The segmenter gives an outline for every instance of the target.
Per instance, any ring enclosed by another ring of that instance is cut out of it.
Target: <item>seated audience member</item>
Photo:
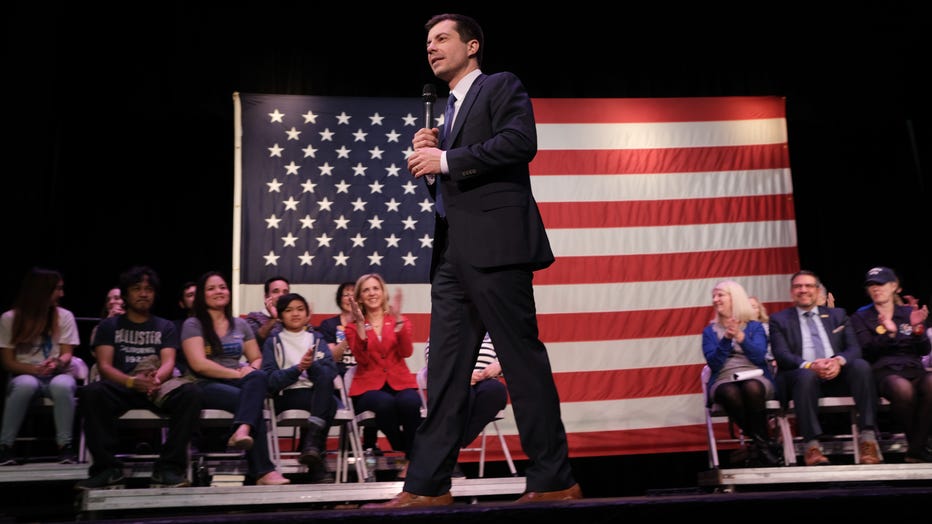
[[[211,271],[199,278],[194,304],[194,315],[185,321],[182,333],[182,347],[191,373],[198,379],[196,383],[201,389],[204,408],[225,410],[234,413],[233,432],[227,443],[229,447],[246,451],[248,474],[259,485],[279,485],[291,483],[276,469],[266,445],[267,429],[263,412],[265,400],[268,394],[268,375],[261,370],[262,356],[253,331],[244,320],[232,314],[231,293],[225,279],[219,272]],[[244,356],[247,363],[240,362]]]
[[[861,310],[852,315],[851,324],[861,346],[865,360],[871,363],[878,393],[889,401],[892,414],[907,436],[908,446],[905,462],[932,462],[932,455],[927,448],[927,442],[932,426],[932,375],[923,365],[922,358],[930,354],[932,345],[925,333],[929,309],[895,304],[898,280],[894,272],[887,267],[875,267],[868,271],[865,280],[866,291],[872,301],[873,307]]]
[[[804,462],[808,466],[830,464],[830,460],[823,453],[819,439],[823,433],[819,419],[818,400],[824,396],[852,396],[859,414],[857,423],[860,430],[859,454],[861,464],[877,464],[881,462],[876,435],[877,411],[877,394],[870,364],[861,357],[862,351],[845,311],[841,308],[817,307],[820,281],[814,272],[802,269],[791,277],[792,306],[770,316],[771,347],[778,364],[777,385],[779,395],[784,404],[792,398],[798,428],[805,442]]]
[[[322,321],[318,327],[319,332],[330,349],[341,375],[345,373],[346,368],[356,364],[355,360],[346,342],[345,335],[345,329],[353,324],[352,304],[355,299],[355,282],[342,282],[337,289],[335,301],[341,312]],[[342,332],[343,336],[338,341],[338,332]]]
[[[79,334],[74,316],[70,311],[58,305],[63,294],[63,278],[58,271],[36,268],[32,268],[24,277],[12,308],[0,315],[0,361],[10,377],[7,387],[0,436],[0,465],[14,465],[19,463],[14,453],[14,444],[26,414],[36,398],[43,397],[52,399],[57,443],[60,463],[75,463],[76,456],[72,441],[74,417],[76,405],[75,394],[77,387],[76,379],[69,373],[74,348],[80,344]]]
[[[707,402],[720,404],[728,415],[752,441],[747,462],[750,466],[763,466],[778,465],[780,460],[775,453],[769,434],[765,402],[775,397],[775,387],[772,369],[767,360],[768,340],[763,323],[751,319],[755,314],[744,288],[736,281],[726,280],[716,284],[712,291],[713,320],[704,329],[702,335],[702,351],[711,371],[711,375],[707,387],[708,395]],[[751,378],[735,378],[743,375]]]
[[[355,300],[355,282],[343,282],[338,286],[335,299],[336,304],[340,310],[339,314],[322,321],[318,327],[318,331],[329,346],[340,375],[344,375],[347,368],[356,365],[356,361],[346,341],[345,330],[353,324],[352,304]],[[378,428],[366,425],[363,429],[363,448],[374,455],[381,455],[384,453],[377,447]]]
[[[97,489],[120,484],[124,481],[124,465],[115,455],[118,442],[117,419],[130,409],[147,409],[169,416],[169,430],[151,477],[153,486],[172,487],[187,486],[188,445],[198,421],[201,408],[201,390],[191,382],[171,382],[175,369],[175,357],[178,351],[179,337],[172,322],[151,313],[161,281],[153,269],[137,265],[120,276],[121,295],[125,298],[125,313],[100,322],[94,342],[101,380],[85,386],[80,393],[84,414],[84,428],[87,447],[93,458],[88,479],[78,482],[75,487],[82,490]]]
[[[269,376],[269,391],[273,398],[276,415],[290,409],[308,410],[311,414],[308,428],[301,435],[299,462],[307,467],[312,482],[320,482],[327,478],[325,458],[327,437],[337,409],[337,401],[333,384],[337,374],[337,368],[327,345],[319,334],[308,328],[311,311],[306,299],[298,294],[289,293],[279,297],[276,307],[283,329],[267,339],[263,349],[263,369]]]
[[[267,279],[264,283],[264,299],[265,309],[261,311],[254,311],[246,314],[246,321],[255,334],[257,343],[261,349],[267,338],[281,330],[281,322],[276,308],[276,304],[279,297],[290,292],[290,283],[285,277],[275,276]]]
[[[376,414],[376,426],[387,438],[393,450],[403,452],[408,459],[415,433],[421,421],[420,411],[421,400],[417,390],[417,383],[405,361],[413,354],[412,324],[400,314],[402,301],[400,289],[393,298],[393,306],[389,306],[388,293],[384,280],[380,274],[365,274],[356,281],[353,309],[353,323],[346,331],[347,342],[357,361],[355,375],[350,386],[349,394],[352,398],[357,412],[372,411]]]
[[[172,321],[180,338],[182,331],[185,320],[193,315],[193,304],[196,293],[197,286],[196,282],[188,281],[183,284],[180,290],[177,302],[178,312],[178,316]],[[188,370],[182,349],[179,344],[179,347],[176,356],[176,368],[180,374],[185,375]]]
[[[193,315],[193,305],[197,287],[196,282],[188,281],[181,286],[176,304],[178,312],[176,319],[173,322],[177,328],[179,335],[185,320]]]
[[[105,301],[100,314],[101,322],[106,319],[111,317],[120,315],[124,313],[124,301],[119,286],[115,286],[108,291]],[[95,362],[91,367],[88,378],[89,383],[99,380],[99,372],[96,363],[96,356],[93,342],[100,322],[92,328],[89,339],[90,353],[94,358]]]
[[[499,378],[503,373],[494,346],[488,333],[486,333],[480,347],[470,383],[470,395],[467,408],[469,413],[464,435],[460,447],[466,447],[478,437],[489,423],[495,420],[498,414],[506,407],[508,398],[506,386]],[[429,339],[425,347],[425,366],[429,365]],[[463,476],[458,467],[454,472],[454,476]]]
[[[115,286],[109,290],[106,296],[105,301],[100,314],[101,321],[111,317],[120,315],[124,313],[124,306],[125,304],[119,286]],[[91,345],[93,346],[93,342],[99,322],[92,330],[90,336]]]
[[[772,372],[776,372],[776,363],[773,356],[769,338],[769,315],[766,306],[761,302],[759,298],[755,296],[748,296],[751,305],[752,311],[751,319],[761,323],[768,337],[767,348],[767,361],[771,366]]]
[[[826,287],[823,282],[819,287],[819,296],[817,301],[817,305],[830,308],[835,308],[835,299],[833,294]]]
[[[895,291],[893,296],[894,304],[898,306],[905,305],[909,305],[913,307],[918,307],[918,299],[911,295],[902,295],[903,289],[899,280],[894,273],[894,275],[896,286]],[[874,307],[873,301],[858,308],[857,311],[858,312],[870,309]]]

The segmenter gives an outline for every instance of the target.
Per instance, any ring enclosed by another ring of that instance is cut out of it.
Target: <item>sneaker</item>
[[[166,470],[157,470],[152,473],[150,485],[152,487],[168,487],[172,488],[177,487],[185,487],[190,485],[190,481],[182,474],[177,472]]]
[[[75,484],[75,489],[80,490],[105,489],[111,489],[123,487],[124,479],[122,468],[109,468],[102,471],[96,475],[87,479],[80,481]]]
[[[16,465],[20,464],[14,456],[12,450],[10,446],[0,445],[0,466]]]
[[[77,463],[77,457],[74,448],[72,444],[66,444],[60,448],[59,459],[59,464],[73,464]]]

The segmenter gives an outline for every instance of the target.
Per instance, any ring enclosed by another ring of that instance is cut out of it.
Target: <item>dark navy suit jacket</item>
[[[450,173],[440,176],[441,183],[427,186],[432,195],[440,185],[447,220],[436,219],[432,268],[435,268],[449,237],[455,238],[448,248],[456,250],[454,257],[478,268],[488,268],[519,265],[535,270],[547,267],[553,263],[554,258],[536,202],[532,194],[528,164],[537,153],[536,125],[530,100],[520,80],[511,72],[477,76],[460,106],[454,125],[441,146],[445,151]]]
[[[793,306],[771,315],[769,323],[771,348],[780,370],[798,369],[803,364],[801,327],[796,306]],[[849,362],[862,357],[862,352],[853,328],[849,324],[849,319],[845,310],[841,308],[832,308],[818,307],[818,315],[828,336],[834,355],[839,355]]]

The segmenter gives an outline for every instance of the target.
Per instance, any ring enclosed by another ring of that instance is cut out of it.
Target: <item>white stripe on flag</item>
[[[610,202],[675,200],[722,197],[722,188],[728,188],[728,197],[792,194],[791,175],[789,169],[768,169],[764,170],[677,173],[647,174],[603,175],[577,174],[536,176],[531,177],[533,194],[539,203],[560,202]]]
[[[729,121],[615,124],[537,124],[538,150],[581,150],[681,148],[723,146],[735,146],[785,143],[787,139],[785,119],[769,119]]]
[[[731,223],[627,228],[603,228],[549,229],[548,234],[555,256],[597,256],[697,252],[756,248],[796,246],[797,242],[795,222],[791,220],[781,221],[741,222]]]

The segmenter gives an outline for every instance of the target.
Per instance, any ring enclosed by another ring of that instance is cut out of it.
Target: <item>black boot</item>
[[[784,463],[778,452],[775,444],[770,439],[755,435],[753,439],[751,455],[754,457],[757,464],[764,467],[779,466]]]
[[[320,442],[327,437],[322,427],[312,422],[308,427],[304,440],[304,444],[298,462],[308,467],[309,473],[318,468],[323,463],[325,447],[321,447]]]
[[[312,422],[305,437],[305,445],[299,458],[299,462],[308,467],[308,479],[310,483],[327,483],[334,482],[333,476],[329,474],[326,462],[326,441],[328,431],[322,426],[317,425]]]

